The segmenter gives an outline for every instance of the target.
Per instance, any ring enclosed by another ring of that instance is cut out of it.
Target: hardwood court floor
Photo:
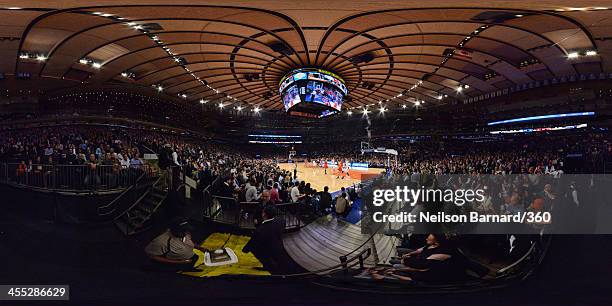
[[[318,191],[323,191],[324,186],[328,186],[331,193],[339,190],[343,187],[349,187],[361,183],[361,179],[355,179],[347,176],[344,179],[335,177],[338,175],[332,175],[332,171],[334,174],[336,169],[328,168],[326,175],[323,168],[317,167],[305,167],[304,162],[298,162],[297,172],[297,176],[300,181],[303,180],[312,185],[310,186]],[[289,171],[293,174],[294,164],[292,163],[279,163],[280,168]],[[385,170],[384,169],[372,168],[362,173],[378,174]]]

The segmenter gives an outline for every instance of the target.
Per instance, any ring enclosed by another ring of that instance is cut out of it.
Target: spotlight
[[[415,103],[416,106],[420,106],[421,105],[421,101],[417,100]]]
[[[260,112],[260,108],[257,106],[256,106],[253,111],[256,113],[259,113]]]
[[[568,52],[567,58],[570,59],[578,58],[579,57],[579,53],[577,52],[570,52],[569,54]]]
[[[126,77],[129,75],[125,72],[124,72],[122,73],[121,74],[122,77]]]
[[[157,85],[157,91],[160,92],[164,89],[163,88],[160,84],[158,87]]]
[[[94,62],[93,64],[92,62],[92,67],[98,69],[99,69],[103,66],[101,65],[103,64]]]
[[[586,55],[589,56],[593,56],[597,55],[597,51],[593,50],[588,50],[587,52],[586,50]]]
[[[403,109],[407,108],[407,106],[408,105],[404,104],[402,106]]]
[[[381,107],[379,110],[380,113],[383,113],[387,110],[383,107]]]
[[[462,85],[461,87],[460,85],[456,90],[458,91],[456,92],[461,92],[463,89]]]
[[[200,104],[206,104],[207,102],[207,100],[201,99],[200,98],[200,102],[199,100]]]
[[[238,106],[237,109],[238,111],[242,111],[243,108],[240,106]]]
[[[351,116],[352,115],[352,111],[349,111],[348,110],[347,115]]]
[[[219,103],[218,106],[221,110],[224,106],[223,103]]]
[[[181,94],[181,97],[185,99],[186,97],[187,99],[187,95],[185,94]]]
[[[40,62],[42,62],[46,60],[47,58],[46,56],[42,55],[37,55],[36,60]]]
[[[85,65],[88,64],[89,61],[86,59],[80,59],[79,62],[80,63]]]
[[[442,94],[441,96],[440,94],[437,98],[438,100],[442,100],[443,98]]]
[[[363,109],[363,114],[366,115],[369,113],[369,110],[366,108]]]
[[[19,55],[19,58],[22,59],[27,59],[29,58],[29,54],[25,53],[23,53]]]

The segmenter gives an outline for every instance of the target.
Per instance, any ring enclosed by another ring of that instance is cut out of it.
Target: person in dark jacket
[[[284,254],[284,249],[282,239],[282,235],[284,231],[285,225],[284,221],[280,219],[276,219],[276,208],[272,205],[267,205],[262,212],[262,223],[257,228],[249,241],[242,250],[243,253],[253,253],[260,261],[263,265],[265,269],[273,273],[280,270],[282,263],[279,259],[282,259],[282,255]]]
[[[170,144],[166,144],[159,153],[159,157],[158,164],[161,171],[162,180],[165,184],[167,188],[170,188],[172,184],[172,172],[171,167],[173,163],[172,160],[172,150]]]
[[[320,199],[319,204],[319,208],[321,212],[325,212],[327,209],[331,209],[333,200],[331,195],[329,192],[329,187],[325,186],[323,191],[319,193]]]

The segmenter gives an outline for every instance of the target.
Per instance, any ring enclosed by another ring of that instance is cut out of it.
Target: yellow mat
[[[204,254],[198,250],[193,251],[200,257],[194,266],[203,271],[199,272],[181,272],[182,274],[199,277],[208,277],[224,275],[236,275],[240,274],[255,275],[270,275],[269,271],[254,269],[263,267],[260,261],[251,253],[243,253],[241,250],[251,238],[246,236],[232,235],[224,233],[213,233],[200,245],[210,250],[220,249],[227,240],[225,247],[228,247],[232,249],[238,258],[238,262],[234,264],[219,266],[209,267],[203,264],[204,258]]]

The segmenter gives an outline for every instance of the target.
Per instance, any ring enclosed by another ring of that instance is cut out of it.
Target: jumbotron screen
[[[289,114],[302,116],[315,117],[322,117],[332,115],[341,111],[342,103],[344,98],[348,93],[344,80],[334,73],[322,69],[310,68],[295,69],[283,77],[279,83],[279,92],[284,104],[285,109]]]

